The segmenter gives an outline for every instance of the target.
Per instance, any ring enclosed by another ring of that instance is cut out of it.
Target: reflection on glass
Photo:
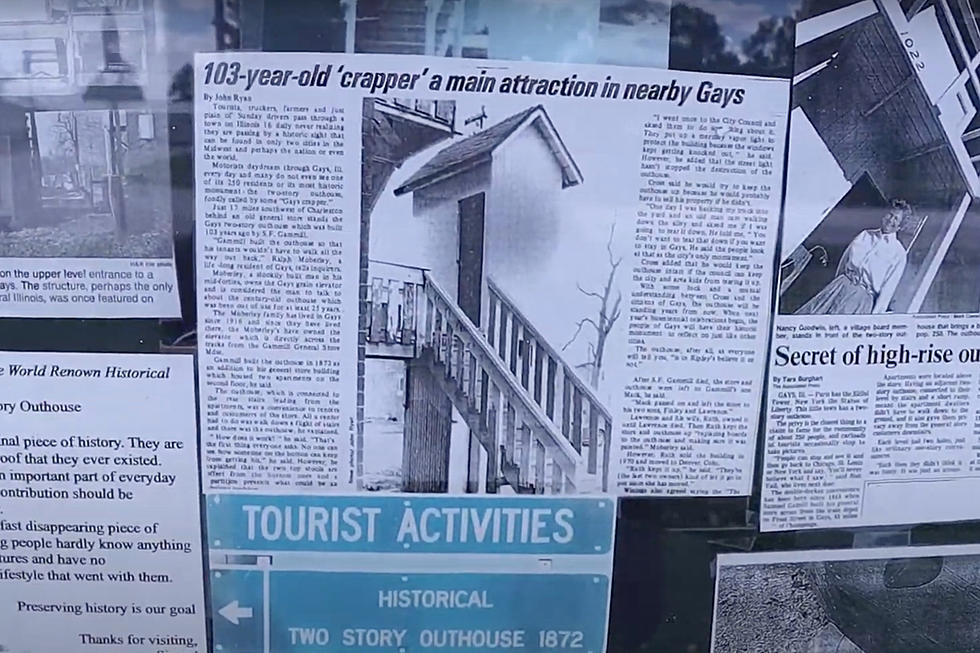
[[[658,0],[601,0],[597,50],[598,63],[667,68],[669,45],[670,5],[668,1]]]
[[[18,39],[0,40],[0,80],[19,80],[35,78],[66,78],[68,71],[65,40],[57,38],[30,38]]]
[[[598,30],[599,0],[496,0],[484,6],[489,28],[489,58],[577,63],[591,63],[595,61],[595,44]]]
[[[122,71],[131,70],[140,71],[145,69],[145,54],[144,35],[141,30],[117,30],[112,48],[103,53],[105,31],[81,31],[76,33],[76,65],[79,73],[96,73],[106,71]]]
[[[781,77],[792,76],[795,32],[794,13],[798,3],[794,0],[685,0],[672,4],[670,12],[670,48],[669,65],[671,69]]]

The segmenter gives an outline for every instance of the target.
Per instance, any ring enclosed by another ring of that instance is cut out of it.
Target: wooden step
[[[554,423],[525,379],[523,384],[483,332],[462,311],[456,302],[425,272],[424,276],[423,291],[424,299],[418,324],[424,326],[418,338],[421,349],[414,364],[425,365],[443,393],[463,416],[474,438],[488,454],[490,467],[502,475],[504,462],[519,466],[519,473],[508,472],[509,479],[520,491],[530,491],[538,484],[537,492],[574,493],[580,476],[586,471],[579,438],[572,439]],[[504,456],[499,455],[499,443],[505,447]],[[580,417],[574,420],[579,427],[583,421]],[[571,406],[571,399],[562,403]]]
[[[452,380],[446,377],[446,367],[428,353],[420,357],[428,364],[430,371],[437,380],[440,386],[449,398],[455,409],[459,412],[471,433],[475,435],[485,449],[489,451],[496,444],[490,440],[490,434],[486,426],[486,419],[483,413],[470,407],[469,398]],[[543,493],[545,488],[537,488],[526,479],[521,478],[520,466],[507,456],[503,446],[501,446],[498,455],[502,478],[497,481],[504,480],[517,494],[530,494]]]

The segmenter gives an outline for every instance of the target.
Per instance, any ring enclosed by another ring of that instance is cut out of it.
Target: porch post
[[[481,483],[481,452],[482,446],[477,436],[470,430],[468,437],[468,458],[466,488],[466,493],[480,493]]]
[[[356,0],[347,0],[343,6],[345,14],[345,53],[355,53],[356,31]]]
[[[443,4],[442,0],[429,0],[426,4],[425,35],[425,47],[424,54],[429,55],[435,55],[437,19]]]

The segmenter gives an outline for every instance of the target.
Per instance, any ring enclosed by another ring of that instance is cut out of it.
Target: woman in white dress
[[[841,257],[835,278],[798,310],[794,314],[861,314],[886,312],[895,290],[905,268],[907,256],[905,248],[896,236],[904,220],[912,216],[912,210],[908,203],[902,200],[894,200],[890,209],[883,217],[880,229],[864,230],[854,238]]]

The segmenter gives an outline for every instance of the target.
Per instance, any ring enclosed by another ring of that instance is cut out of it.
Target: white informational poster
[[[203,477],[206,491],[219,492],[611,493],[657,495],[740,495],[750,491],[764,369],[789,91],[787,80],[604,66],[390,56],[244,53],[198,54],[195,62],[196,228]]]
[[[897,0],[813,10],[798,26],[783,235],[770,364],[760,522],[764,531],[957,521],[980,518],[980,507],[969,499],[980,487],[980,425],[978,419],[980,304],[980,216],[974,201],[980,191],[976,162],[967,149],[975,135],[976,93],[958,73],[952,59],[963,46],[956,29],[948,30],[944,5],[907,7]],[[854,81],[872,78],[881,85],[856,85]]]
[[[206,652],[201,525],[192,356],[172,355],[23,353],[0,353],[0,384],[4,389],[0,419],[0,650],[21,653],[32,651],[175,651]]]

